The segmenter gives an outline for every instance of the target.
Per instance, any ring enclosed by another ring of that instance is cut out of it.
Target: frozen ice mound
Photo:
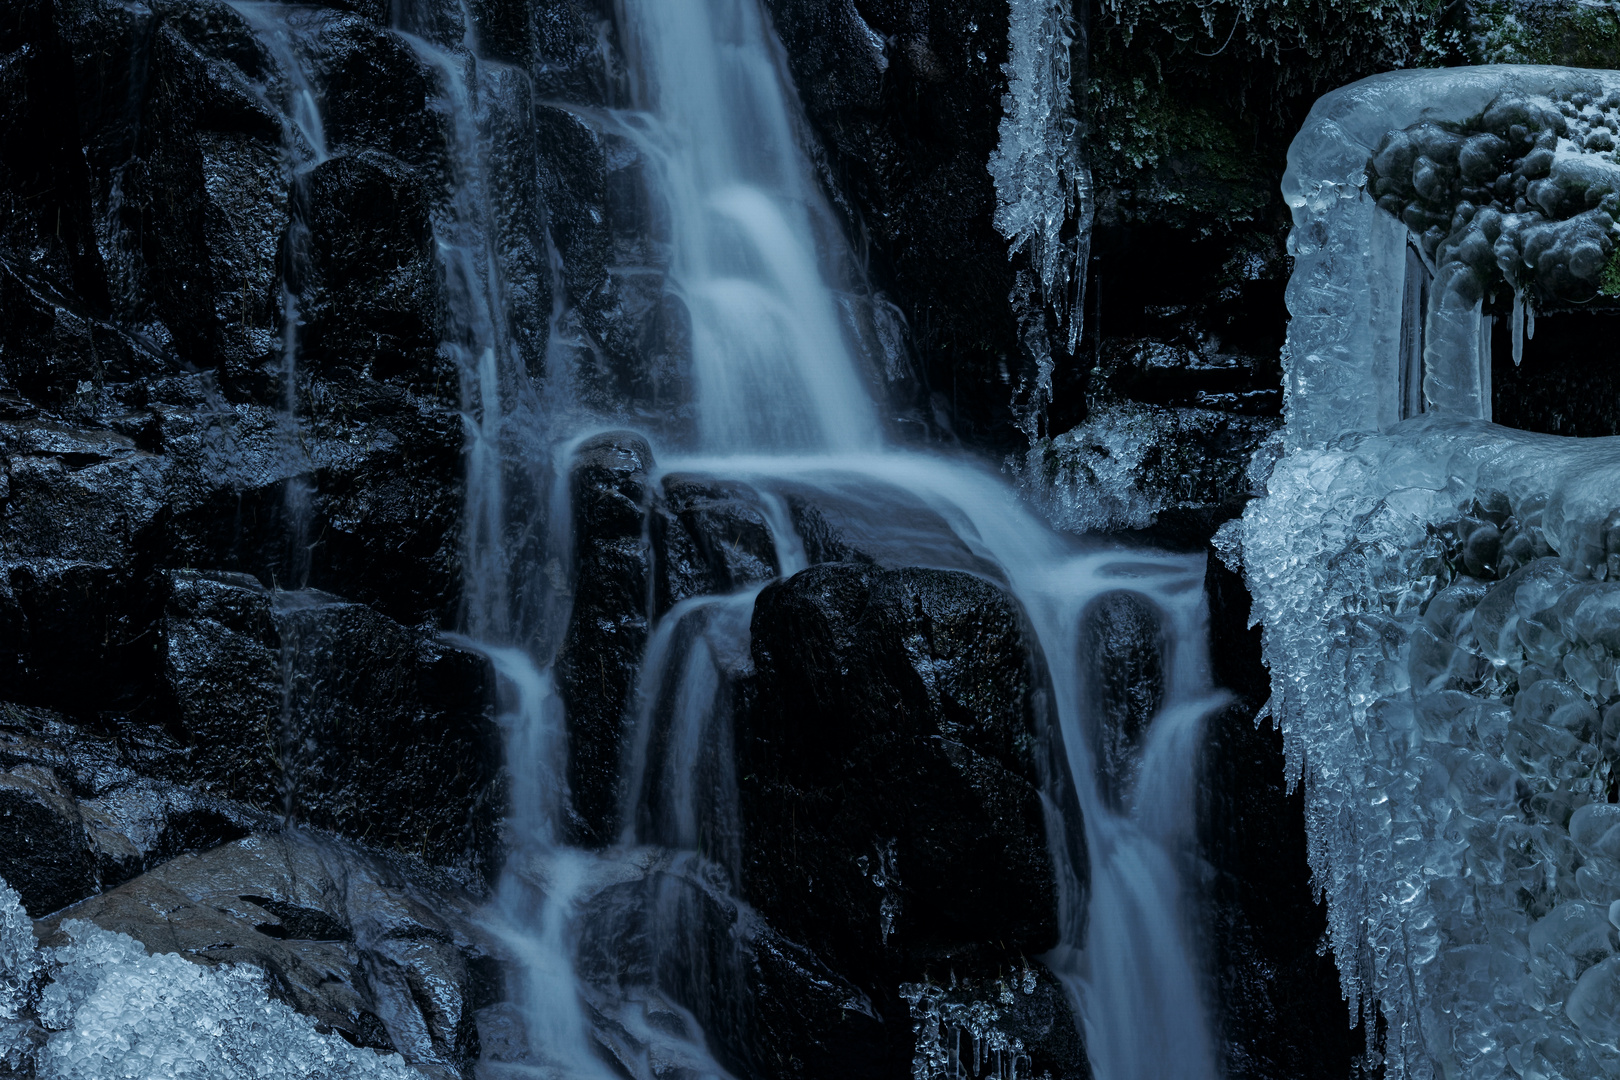
[[[1491,426],[1487,302],[1511,298],[1516,349],[1537,301],[1574,302],[1592,293],[1616,246],[1620,190],[1613,135],[1620,126],[1620,73],[1505,66],[1382,74],[1322,97],[1291,147],[1283,192],[1293,211],[1283,451],[1239,525],[1221,531],[1220,555],[1245,567],[1274,688],[1267,711],[1283,732],[1291,781],[1303,784],[1314,883],[1329,905],[1329,935],[1353,1018],[1383,1015],[1386,1077],[1580,1080],[1620,1073],[1620,802],[1620,560],[1620,439],[1566,439]]]
[[[1620,939],[1620,808],[1611,802],[1620,773],[1620,439],[1567,439],[1500,428],[1482,422],[1432,417],[1286,452],[1242,521],[1240,546],[1274,683],[1269,713],[1283,730],[1291,779],[1303,780],[1314,882],[1328,902],[1330,939],[1352,1009],[1381,1010],[1387,1022],[1387,1076],[1577,1080],[1620,1075]]]
[[[108,932],[83,919],[63,922],[68,945],[37,949],[31,925],[13,890],[0,881],[0,1062],[22,1072],[30,1061],[40,1080],[168,1080],[179,1076],[204,1080],[288,1080],[292,1078],[422,1080],[399,1056],[353,1047],[335,1034],[321,1034],[313,1021],[270,997],[264,972],[247,965],[198,966],[175,954],[148,955],[143,945],[127,935]]]
[[[1615,248],[1620,200],[1620,168],[1615,161],[1615,130],[1620,127],[1620,72],[1505,65],[1474,68],[1393,72],[1361,80],[1318,100],[1289,151],[1283,190],[1295,220],[1288,247],[1296,262],[1286,296],[1292,319],[1284,359],[1289,446],[1325,441],[1345,431],[1379,431],[1421,411],[1490,419],[1489,337],[1482,304],[1502,290],[1512,294],[1515,341],[1521,344],[1537,300],[1581,301],[1592,296]]]

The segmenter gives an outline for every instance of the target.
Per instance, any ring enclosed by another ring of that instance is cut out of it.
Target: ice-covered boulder
[[[1284,449],[1240,523],[1224,528],[1216,546],[1243,561],[1273,685],[1269,714],[1283,731],[1291,778],[1304,786],[1314,882],[1328,901],[1330,942],[1354,1013],[1384,1029],[1385,1076],[1562,1080],[1620,1075],[1620,979],[1613,905],[1620,900],[1620,850],[1608,850],[1620,768],[1620,438],[1562,438],[1492,425],[1489,321],[1493,307],[1517,322],[1538,305],[1590,300],[1610,264],[1620,192],[1613,155],[1620,74],[1539,67],[1489,67],[1378,75],[1323,97],[1291,149],[1285,191],[1294,213]]]
[[[1505,290],[1517,321],[1525,318],[1525,300],[1584,301],[1596,293],[1615,243],[1615,211],[1620,209],[1620,169],[1613,160],[1620,92],[1620,73],[1500,64],[1476,68],[1393,72],[1364,79],[1320,98],[1290,149],[1283,190],[1295,220],[1288,247],[1296,262],[1287,295],[1290,314],[1285,384],[1289,445],[1323,440],[1345,431],[1380,431],[1421,412],[1489,419],[1491,414],[1489,323],[1483,309],[1492,292]]]
[[[1606,1009],[1616,937],[1606,915],[1620,895],[1620,863],[1606,850],[1615,776],[1620,614],[1620,440],[1559,438],[1437,416],[1285,454],[1241,524],[1242,553],[1274,683],[1270,711],[1284,732],[1290,767],[1304,783],[1314,877],[1330,904],[1330,936],[1348,998],[1387,1020],[1388,1076],[1483,1077],[1514,1073],[1558,1079],[1620,1074]]]

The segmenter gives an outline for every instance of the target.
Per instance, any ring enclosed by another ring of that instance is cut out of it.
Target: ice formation
[[[353,1047],[336,1034],[320,1034],[313,1021],[268,996],[265,973],[247,965],[199,966],[175,954],[149,955],[139,941],[78,919],[62,923],[69,945],[36,949],[32,928],[15,892],[0,880],[0,1064],[27,1075],[30,1064],[40,1080],[168,1080],[179,1076],[204,1080],[242,1080],[305,1076],[334,1080],[369,1077],[385,1080],[422,1080],[400,1057]]]
[[[1045,310],[1048,306],[1066,327],[1070,352],[1078,344],[1092,211],[1092,181],[1081,152],[1081,132],[1071,96],[1070,54],[1076,31],[1070,0],[1011,0],[1008,26],[1010,58],[1003,68],[1008,78],[997,147],[987,164],[997,190],[996,229],[1008,239],[1010,254],[1027,249],[1037,285],[1024,274],[1011,300],[1020,311],[1024,344],[1037,365],[1034,386],[1024,388],[1030,408],[1023,425],[1033,438],[1039,423],[1033,418],[1050,398],[1053,361],[1046,335]],[[1065,241],[1064,226],[1077,221],[1076,235]]]
[[[989,1080],[1017,1080],[1020,1075],[1030,1079],[1033,1069],[1022,1039],[1004,1029],[1001,1006],[1011,1006],[1016,1002],[1014,987],[1002,982],[995,1002],[925,982],[901,984],[900,994],[908,1003],[913,1021],[915,1045],[912,1069],[914,1080],[957,1080],[961,1078],[985,1078]],[[1025,996],[1034,992],[1035,975],[1026,969],[1023,979],[1014,978],[1013,983]]]
[[[1599,146],[1564,146],[1574,127],[1563,105],[1606,103],[1620,76],[1537,67],[1379,75],[1321,100],[1291,150],[1285,190],[1294,209],[1286,449],[1240,525],[1219,537],[1222,558],[1244,562],[1274,684],[1269,713],[1284,733],[1291,779],[1304,785],[1314,881],[1329,903],[1329,936],[1352,1009],[1384,1016],[1386,1077],[1577,1079],[1620,1075],[1620,831],[1614,779],[1620,711],[1620,439],[1567,439],[1494,427],[1489,420],[1489,355],[1480,303],[1493,267],[1516,292],[1565,286],[1581,240],[1545,260],[1512,239],[1485,264],[1457,255],[1452,273],[1475,280],[1450,303],[1411,288],[1415,260],[1446,262],[1485,230],[1458,214],[1449,233],[1417,213],[1397,222],[1367,189],[1368,162],[1403,139],[1469,148],[1505,101],[1524,111],[1507,135],[1567,163],[1586,152],[1594,175],[1609,168]],[[1526,235],[1556,219],[1530,178],[1504,167],[1498,192]],[[1605,189],[1568,219],[1600,224]],[[1565,124],[1556,147],[1525,125],[1532,107],[1547,132]],[[1411,177],[1434,170],[1413,153]],[[1416,375],[1422,377],[1422,404],[1410,400]],[[1581,121],[1597,131],[1600,109]]]
[[[1602,200],[1620,187],[1620,174],[1602,143],[1620,101],[1620,74],[1555,68],[1498,66],[1463,69],[1395,72],[1370,78],[1328,94],[1317,103],[1290,149],[1283,188],[1295,218],[1288,251],[1297,260],[1287,293],[1291,319],[1285,364],[1289,446],[1320,442],[1346,431],[1378,431],[1423,412],[1490,419],[1488,294],[1495,289],[1580,300],[1591,296],[1614,241],[1613,205]]]

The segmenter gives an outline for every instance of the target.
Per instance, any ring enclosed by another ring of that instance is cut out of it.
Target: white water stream
[[[1062,943],[1044,959],[1069,990],[1097,1080],[1215,1080],[1217,1057],[1181,871],[1193,845],[1197,763],[1204,719],[1220,701],[1207,666],[1202,557],[1106,549],[1056,534],[1026,510],[999,477],[969,462],[891,449],[832,289],[849,258],[800,142],[801,116],[782,53],[758,0],[619,0],[617,15],[633,100],[607,120],[640,149],[669,258],[669,282],[690,313],[698,448],[664,454],[661,467],[750,484],[771,527],[783,577],[806,564],[778,489],[823,492],[864,503],[873,521],[900,520],[895,493],[923,503],[1023,604],[1048,665],[1066,760],[1081,822],[1050,812],[1051,848],[1060,868]],[[702,1025],[668,985],[593,985],[575,970],[581,905],[613,886],[687,878],[713,889],[735,881],[737,827],[727,672],[747,649],[753,590],[679,603],[654,626],[638,690],[619,844],[599,854],[567,847],[567,727],[546,659],[520,646],[512,615],[513,549],[508,541],[505,426],[522,421],[503,316],[501,268],[489,239],[493,209],[479,130],[479,68],[469,49],[451,51],[408,38],[425,65],[437,73],[450,121],[451,191],[435,225],[451,309],[446,346],[460,362],[468,443],[467,632],[498,669],[512,783],[508,865],[487,916],[523,966],[517,995],[528,1044],[523,1061],[484,1061],[485,1074],[570,1078],[727,1075],[708,1050]],[[1097,720],[1081,654],[1086,609],[1115,591],[1139,596],[1160,618],[1166,643],[1164,702],[1142,738],[1130,788],[1105,799],[1092,754]],[[649,923],[655,972],[683,962],[680,899],[665,888]],[[566,483],[552,482],[549,551],[563,575],[572,549]],[[912,537],[897,525],[886,546],[899,563],[940,565],[940,538]],[[320,154],[317,101],[300,85],[295,121]],[[553,431],[553,476],[565,476],[580,435]],[[1063,832],[1082,826],[1090,866],[1082,883]],[[539,622],[557,626],[566,612],[549,611]]]

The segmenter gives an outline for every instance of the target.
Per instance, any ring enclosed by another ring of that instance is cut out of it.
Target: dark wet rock
[[[160,542],[161,516],[165,508],[161,459],[138,449],[136,440],[112,431],[42,423],[27,426],[0,424],[0,462],[6,471],[6,485],[0,489],[0,551],[8,558],[48,558],[100,564],[128,563],[140,553],[151,553]]]
[[[646,518],[653,497],[647,474],[654,464],[650,447],[638,434],[612,432],[592,437],[579,446],[569,476],[574,517],[576,589],[569,626],[557,664],[558,689],[569,710],[569,783],[582,840],[603,844],[615,836],[617,825],[618,776],[628,731],[627,708],[648,635],[652,558],[646,535]]]
[[[141,708],[151,694],[151,664],[158,643],[152,632],[153,614],[162,601],[162,584],[153,564],[162,551],[165,510],[159,461],[119,433],[67,425],[0,424],[0,591],[0,668],[10,673],[8,697],[82,711]],[[85,671],[96,671],[95,680],[77,677]]]
[[[486,658],[394,622],[366,607],[323,595],[280,594],[275,601],[276,622],[289,679],[289,708],[297,724],[289,779],[299,819],[439,862],[493,872],[496,863],[497,823],[505,805],[498,782],[503,743],[489,710],[492,675]]]
[[[602,47],[604,37],[614,32],[606,10],[599,0],[550,0],[538,5],[526,0],[475,0],[470,4],[482,54],[492,59],[521,66],[532,71],[539,98],[591,105],[606,104],[609,84],[615,74],[608,69],[609,59]]]
[[[435,253],[424,180],[381,154],[365,153],[333,158],[316,166],[309,176],[309,229],[323,240],[311,247],[309,276],[302,291],[301,358],[315,373],[350,367],[384,380],[395,374],[426,383],[449,375],[435,370],[439,342],[440,268]]]
[[[249,576],[229,573],[170,572],[172,586],[165,617],[165,633],[168,643],[164,672],[178,711],[175,724],[193,746],[190,766],[194,773],[234,797],[268,808],[278,808],[284,785],[279,760],[282,748],[283,683],[279,639],[268,592]]]
[[[756,924],[748,949],[749,976],[757,1035],[753,1053],[761,1075],[800,1078],[834,1075],[855,1078],[873,1078],[890,1074],[895,1033],[861,990],[829,968],[815,954],[761,924]]]
[[[993,577],[999,576],[998,569],[969,550],[943,516],[910,491],[886,482],[851,478],[815,486],[792,484],[778,485],[809,563],[856,562],[892,568],[916,564],[962,570]]]
[[[1145,600],[1124,591],[1099,596],[1081,615],[1078,661],[1088,692],[1094,744],[1093,753],[1105,795],[1117,808],[1130,788],[1140,759],[1141,740],[1164,698],[1165,686],[1166,639],[1159,616]]]
[[[398,622],[453,625],[461,600],[464,423],[445,385],[432,395],[411,392],[396,383],[357,379],[328,385],[311,393],[314,471],[308,556],[309,584],[363,602]]]
[[[16,700],[88,715],[112,709],[151,716],[160,643],[153,631],[162,602],[162,585],[147,565],[124,569],[63,560],[26,560],[0,566],[0,662],[12,676],[7,692]]]
[[[831,1075],[881,1076],[892,1033],[863,990],[829,968],[810,951],[782,936],[730,895],[715,865],[689,855],[665,860],[649,868],[625,868],[623,879],[606,885],[581,907],[577,970],[591,988],[588,994],[606,1050],[631,1060],[645,1049],[620,1018],[651,991],[653,1011],[663,1008],[670,1024],[685,1023],[670,1003],[697,1019],[711,1052],[737,1076],[803,1078]]]
[[[402,622],[449,621],[459,604],[462,420],[451,405],[400,386],[348,372],[342,379],[312,385],[304,457],[289,450],[285,418],[267,407],[204,402],[161,409],[171,565],[210,567],[252,574],[263,584],[290,587],[309,584],[355,598]]]
[[[81,315],[105,315],[110,305],[104,268],[97,247],[89,170],[85,163],[75,105],[78,80],[72,48],[62,34],[57,5],[39,0],[24,0],[0,12],[0,54],[8,58],[0,70],[0,97],[8,103],[0,115],[0,245],[5,250],[5,273],[0,276],[7,317],[0,321],[0,369],[6,382],[38,399],[74,392],[73,372],[50,372],[56,350],[46,349],[32,327],[21,325],[21,296],[36,290],[56,300],[77,297]]]
[[[835,200],[866,245],[876,281],[893,292],[913,332],[925,375],[918,386],[903,380],[897,388],[912,394],[892,405],[931,426],[935,409],[946,414],[957,435],[979,444],[1016,445],[1022,441],[1012,426],[1010,374],[1015,380],[1023,362],[1018,328],[1010,306],[982,301],[1012,293],[1016,268],[992,222],[996,196],[986,164],[997,143],[1007,46],[1006,7],[980,0],[940,0],[923,4],[878,0],[831,4],[793,0],[768,2],[811,122],[822,140],[820,160]]]
[[[90,894],[111,888],[185,851],[206,850],[272,824],[271,819],[249,807],[143,774],[162,771],[141,728],[127,729],[117,735],[98,734],[67,723],[48,711],[0,704],[0,770],[9,770],[8,790],[19,806],[3,818],[5,828],[18,830],[3,847],[15,860],[0,872],[23,893],[32,911],[44,914]],[[36,896],[24,885],[43,876],[66,884]],[[40,826],[42,812],[54,825]]]
[[[446,114],[434,106],[442,91],[442,73],[424,61],[406,40],[365,18],[326,10],[308,13],[301,27],[296,14],[293,23],[307,37],[311,68],[322,92],[324,132],[334,155],[376,150],[408,169],[417,184],[447,177],[446,147]],[[378,207],[376,220],[383,220]]]
[[[189,775],[217,791],[319,826],[441,863],[492,873],[496,860],[496,823],[504,808],[499,774],[502,744],[488,708],[492,675],[484,658],[392,621],[370,609],[315,591],[273,593],[242,575],[171,572],[175,585],[165,622],[170,648],[165,672],[180,710],[178,722],[193,752]]]
[[[0,875],[18,892],[25,906],[34,911],[52,912],[96,891],[96,867],[78,807],[49,768],[23,763],[0,773]]]
[[[657,610],[660,615],[678,602],[695,596],[724,594],[772,579],[777,573],[778,557],[771,531],[763,512],[759,493],[745,484],[683,474],[669,474],[662,479],[662,499],[650,523],[656,561]]]
[[[181,855],[123,885],[36,923],[36,932],[43,944],[54,944],[63,919],[86,919],[107,930],[131,935],[153,952],[173,952],[204,966],[247,962],[266,971],[272,995],[357,1045],[397,1051],[433,1076],[469,1076],[479,1048],[473,1013],[492,1004],[499,991],[489,976],[503,962],[493,944],[472,919],[475,900],[450,880],[425,868],[336,841],[285,834],[248,836],[205,853]]]
[[[1209,718],[1201,787],[1199,844],[1208,872],[1202,887],[1208,913],[1206,962],[1216,975],[1216,991],[1209,996],[1224,1038],[1225,1074],[1277,1080],[1354,1076],[1368,1042],[1365,1027],[1350,1026],[1333,956],[1320,950],[1328,913],[1311,891],[1303,790],[1287,785],[1281,732],[1270,722],[1256,723],[1255,716],[1270,694],[1270,680],[1260,658],[1260,628],[1249,625],[1250,600],[1239,577],[1212,555],[1207,565],[1205,588],[1210,608],[1212,671],[1215,683],[1234,694],[1232,703]]]
[[[1040,801],[1043,690],[1020,611],[1001,589],[966,574],[921,569],[883,570],[837,563],[814,567],[762,591],[755,607],[752,648],[757,675],[755,706],[741,719],[737,736],[744,828],[744,893],[781,932],[806,944],[840,970],[855,975],[927,958],[946,958],[964,942],[994,940],[1013,952],[1039,953],[1056,941],[1056,895]]]

